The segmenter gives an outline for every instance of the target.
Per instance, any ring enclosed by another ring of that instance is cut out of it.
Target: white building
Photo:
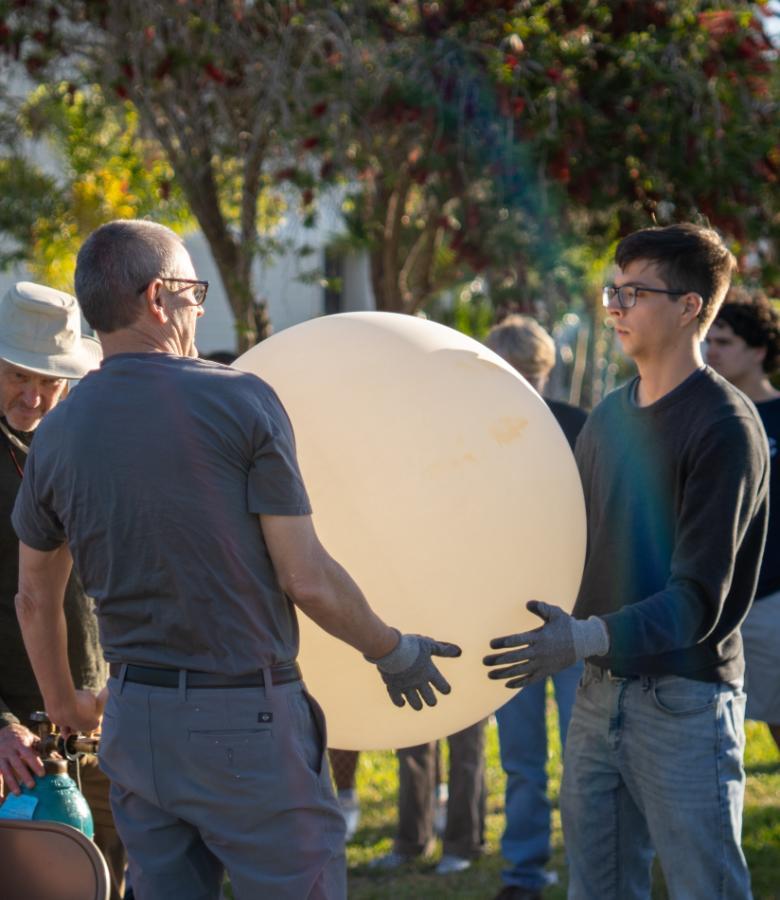
[[[310,283],[300,278],[312,269],[324,273],[326,248],[329,241],[337,232],[339,223],[336,214],[325,211],[317,228],[304,228],[296,217],[289,214],[280,227],[280,237],[292,247],[268,264],[257,262],[255,268],[256,295],[267,302],[273,330],[278,331],[305,320],[332,312],[374,309],[374,301],[370,281],[367,255],[356,253],[343,256],[334,262],[343,286],[340,292],[327,291],[323,283]],[[185,236],[186,246],[191,254],[198,276],[209,281],[209,292],[204,308],[204,315],[199,323],[197,341],[199,350],[203,355],[216,351],[234,351],[236,344],[233,317],[207,242],[199,231]],[[0,274],[0,292],[4,292],[15,281],[34,280],[24,266],[17,266]],[[313,247],[316,252],[301,256],[294,249],[306,245]],[[330,259],[329,269],[333,267],[334,261]]]

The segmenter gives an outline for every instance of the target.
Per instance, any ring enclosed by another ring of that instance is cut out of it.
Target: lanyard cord
[[[7,448],[18,474],[21,480],[23,478],[23,470],[20,465],[13,447],[11,444],[6,444]]]
[[[20,440],[6,427],[5,423],[0,420],[0,430],[5,436],[8,442],[6,446],[20,478],[23,478],[23,471],[15,452],[15,447],[22,451],[25,455],[29,452],[29,448]]]

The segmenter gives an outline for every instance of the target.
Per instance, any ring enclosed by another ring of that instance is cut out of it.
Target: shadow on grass
[[[772,762],[767,762],[748,764],[745,765],[745,771],[747,776],[758,775],[769,775],[780,774],[780,759]]]
[[[780,863],[778,851],[780,844],[780,805],[764,805],[745,809],[743,824],[743,847],[749,866],[753,888],[754,900],[778,900],[780,896]]]

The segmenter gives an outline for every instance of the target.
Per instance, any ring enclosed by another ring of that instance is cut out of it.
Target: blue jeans
[[[547,794],[547,766],[546,681],[524,688],[496,712],[502,765],[507,777],[505,801],[506,824],[502,840],[502,854],[510,865],[502,874],[504,883],[534,890],[541,889],[552,881],[545,868],[550,858],[550,804]],[[564,744],[577,686],[582,670],[581,663],[556,674],[553,679],[562,744]]]
[[[751,896],[749,875],[740,843],[745,776],[743,768],[745,696],[741,688],[721,683],[699,682],[674,676],[616,679],[587,664],[577,695],[565,750],[561,808],[570,871],[569,900],[636,900],[649,898],[654,850],[658,855],[671,900],[745,900]]]

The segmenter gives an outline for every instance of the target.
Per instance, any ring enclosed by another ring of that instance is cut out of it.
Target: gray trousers
[[[443,853],[469,859],[478,857],[483,851],[486,791],[484,758],[485,722],[482,721],[449,737],[450,762],[446,828],[443,838]],[[398,751],[399,769],[399,820],[395,851],[405,856],[417,856],[427,851],[433,840],[434,795],[437,779],[437,743],[432,742]]]
[[[112,781],[111,802],[117,829],[128,851],[131,881],[137,900],[217,900],[225,869],[228,873],[236,900],[254,900],[263,896],[280,900],[339,900],[346,897],[346,867],[344,847],[344,821],[333,792],[325,756],[325,728],[321,711],[300,682],[266,688],[187,689],[183,678],[178,689],[151,687],[111,678],[103,723],[99,765]]]

